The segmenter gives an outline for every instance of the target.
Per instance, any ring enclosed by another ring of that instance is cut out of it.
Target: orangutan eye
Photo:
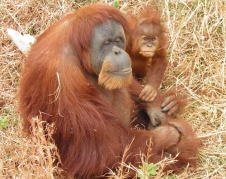
[[[155,41],[156,39],[156,37],[152,38],[151,37],[151,41]]]
[[[110,40],[106,40],[104,43],[104,45],[107,45],[111,43],[111,41]]]
[[[149,39],[147,37],[143,37],[143,41],[144,39],[145,41]]]
[[[122,40],[119,36],[118,38],[116,38],[115,42],[122,42]]]

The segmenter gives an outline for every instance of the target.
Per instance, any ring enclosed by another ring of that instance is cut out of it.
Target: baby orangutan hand
[[[156,98],[157,94],[157,90],[153,88],[153,87],[149,85],[145,85],[140,94],[139,93],[139,98],[143,101],[147,102],[151,102]]]

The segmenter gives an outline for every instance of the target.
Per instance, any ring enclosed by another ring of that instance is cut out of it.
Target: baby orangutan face
[[[141,26],[137,27],[137,31],[135,36],[137,37],[137,42],[136,47],[140,55],[141,55],[144,57],[151,58],[154,56],[160,45],[159,40],[160,40],[158,36],[159,34],[159,30],[158,26],[154,24],[138,23]]]

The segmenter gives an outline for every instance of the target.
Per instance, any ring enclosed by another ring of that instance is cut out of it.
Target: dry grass
[[[185,110],[184,115],[197,130],[198,135],[203,139],[204,147],[200,156],[200,164],[197,169],[187,168],[180,174],[164,175],[160,172],[156,178],[173,179],[184,179],[188,178],[199,179],[210,179],[226,178],[226,2],[222,0],[185,0],[181,1],[167,0],[159,0],[158,3],[163,12],[163,16],[166,18],[169,29],[170,44],[169,49],[169,58],[170,64],[163,85],[164,90],[175,85],[183,85],[190,97],[190,103]],[[22,134],[22,128],[19,117],[16,111],[17,105],[16,93],[18,84],[19,75],[25,58],[17,48],[11,41],[6,32],[6,28],[12,28],[20,32],[30,34],[36,36],[52,24],[62,17],[64,13],[71,11],[90,3],[90,1],[69,1],[50,0],[46,1],[28,0],[1,0],[0,3],[0,53],[0,91],[0,178],[60,178],[62,172],[59,167],[53,165],[54,161],[57,157],[57,151],[52,142],[51,136],[45,139],[42,129],[38,128],[33,140],[26,139]],[[131,8],[136,9],[148,1],[140,0],[119,0],[121,10],[124,12]],[[117,174],[113,174],[112,178],[123,178],[122,173]],[[113,0],[101,0],[101,2],[112,4]]]

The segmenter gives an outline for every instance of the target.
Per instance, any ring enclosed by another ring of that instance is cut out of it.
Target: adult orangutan
[[[166,47],[168,44],[168,40],[166,34],[167,30],[162,24],[161,14],[156,6],[154,5],[145,6],[142,10],[141,8],[137,16],[133,15],[132,13],[128,13],[127,18],[130,23],[131,32],[132,31],[128,37],[128,44],[126,50],[130,56],[132,63],[132,68],[134,76],[140,81],[145,82],[144,89],[139,93],[139,98],[144,101],[149,102],[153,101],[157,95],[157,92],[160,86],[164,76],[164,73],[166,69],[168,64]]]
[[[53,137],[58,148],[62,163],[62,168],[66,170],[68,177],[87,178],[98,176],[116,168],[122,159],[126,146],[131,145],[126,154],[125,162],[138,166],[141,161],[139,154],[148,152],[148,140],[152,148],[152,156],[149,162],[156,162],[160,160],[166,155],[170,153],[175,157],[179,151],[178,158],[180,161],[170,166],[173,170],[180,167],[184,164],[190,163],[195,165],[196,161],[194,158],[198,150],[197,139],[194,133],[189,125],[182,122],[175,122],[158,127],[151,131],[130,129],[130,122],[132,107],[132,101],[126,87],[130,82],[132,77],[132,72],[130,59],[128,55],[124,50],[126,42],[124,32],[129,33],[129,29],[126,20],[119,10],[109,6],[101,5],[96,4],[84,7],[71,14],[66,15],[63,19],[53,25],[37,38],[36,42],[32,47],[25,62],[23,71],[20,78],[19,95],[19,109],[23,122],[25,131],[29,134],[33,129],[30,129],[32,117],[40,116],[43,121],[55,124],[55,131]],[[186,145],[179,147],[185,141]],[[184,151],[187,155],[183,155]]]

